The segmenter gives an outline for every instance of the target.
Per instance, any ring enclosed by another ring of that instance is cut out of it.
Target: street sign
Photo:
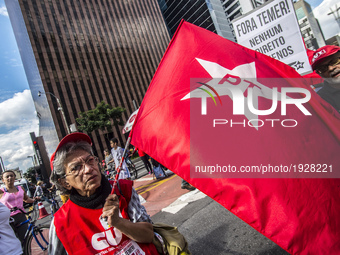
[[[138,109],[132,113],[125,125],[122,131],[123,134],[127,133],[127,132],[131,131],[132,127],[137,115],[139,109]]]

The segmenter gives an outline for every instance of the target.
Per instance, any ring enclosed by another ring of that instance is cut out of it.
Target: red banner
[[[339,179],[320,179],[333,177],[339,174],[340,124],[339,114],[307,85],[292,81],[284,81],[288,78],[302,78],[292,68],[276,60],[227,40],[215,34],[186,22],[182,22],[172,40],[155,74],[139,110],[132,132],[132,144],[139,148],[222,205],[257,230],[292,254],[340,254],[340,217]],[[272,167],[289,166],[298,173],[313,169],[310,178],[318,177],[318,179],[287,179],[284,171],[275,178],[275,173],[269,178],[201,178],[207,176],[207,171],[200,177],[194,179],[190,171],[195,171],[195,166],[210,166],[215,152],[215,159],[233,160],[239,171],[243,161],[248,167],[259,166],[263,161],[268,170]],[[283,119],[294,119],[298,124],[289,128],[288,120],[283,126],[253,127],[273,116],[282,124]],[[233,117],[236,122],[246,123],[223,130],[211,129],[215,120],[228,120],[228,125]],[[275,100],[277,104],[274,112],[266,116],[260,115],[267,109],[271,108]],[[258,94],[256,103],[249,100],[249,92]],[[328,172],[316,173],[317,163]],[[281,79],[278,83],[267,82],[266,78]],[[193,113],[203,119],[196,119],[193,126]],[[258,113],[254,124],[254,112]],[[219,88],[218,82],[226,88]],[[236,100],[245,104],[237,104]],[[259,107],[252,109],[251,105]],[[205,125],[210,131],[206,132]],[[285,94],[284,87],[288,88]]]

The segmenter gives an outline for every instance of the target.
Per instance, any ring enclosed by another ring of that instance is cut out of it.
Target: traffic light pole
[[[50,92],[46,92],[44,93],[39,91],[38,94],[39,98],[41,95],[42,94],[49,94],[55,98],[58,104],[58,109],[61,113],[65,124],[66,125],[67,133],[69,134],[71,133],[70,130],[69,126],[66,119],[62,106],[60,102],[59,98],[57,98],[54,94]]]

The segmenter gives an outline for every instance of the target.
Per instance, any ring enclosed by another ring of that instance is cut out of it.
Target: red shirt
[[[69,200],[65,205],[61,207],[55,215],[54,224],[56,229],[56,233],[62,243],[69,254],[79,254],[83,255],[90,254],[126,254],[124,253],[118,253],[124,251],[128,254],[134,254],[138,255],[147,254],[158,254],[156,248],[152,243],[146,244],[138,243],[130,239],[118,230],[112,227],[109,227],[106,222],[100,219],[102,213],[102,209],[88,209],[77,205]],[[127,219],[130,219],[127,212],[128,204],[123,196],[119,196],[120,217]],[[131,197],[131,192],[122,190],[123,195],[129,194]],[[121,189],[123,189],[125,185],[121,185]]]

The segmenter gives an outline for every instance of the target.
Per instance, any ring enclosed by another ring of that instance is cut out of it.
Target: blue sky
[[[0,155],[6,167],[10,169],[19,167],[21,170],[25,170],[33,165],[32,159],[26,157],[34,154],[32,144],[29,133],[34,131],[38,136],[38,122],[32,98],[19,52],[15,39],[8,15],[6,11],[4,0],[0,0],[0,79]]]
[[[5,5],[4,0],[0,0],[0,89],[0,154],[6,167],[10,169],[18,167],[22,170],[26,171],[26,169],[32,166],[32,160],[26,156],[33,155],[33,149],[29,133],[34,132],[38,137],[38,121],[33,102],[19,53]],[[327,15],[331,6],[333,9],[339,0],[306,0],[312,6],[314,17],[318,18],[326,39],[340,32],[339,28],[333,17]]]

